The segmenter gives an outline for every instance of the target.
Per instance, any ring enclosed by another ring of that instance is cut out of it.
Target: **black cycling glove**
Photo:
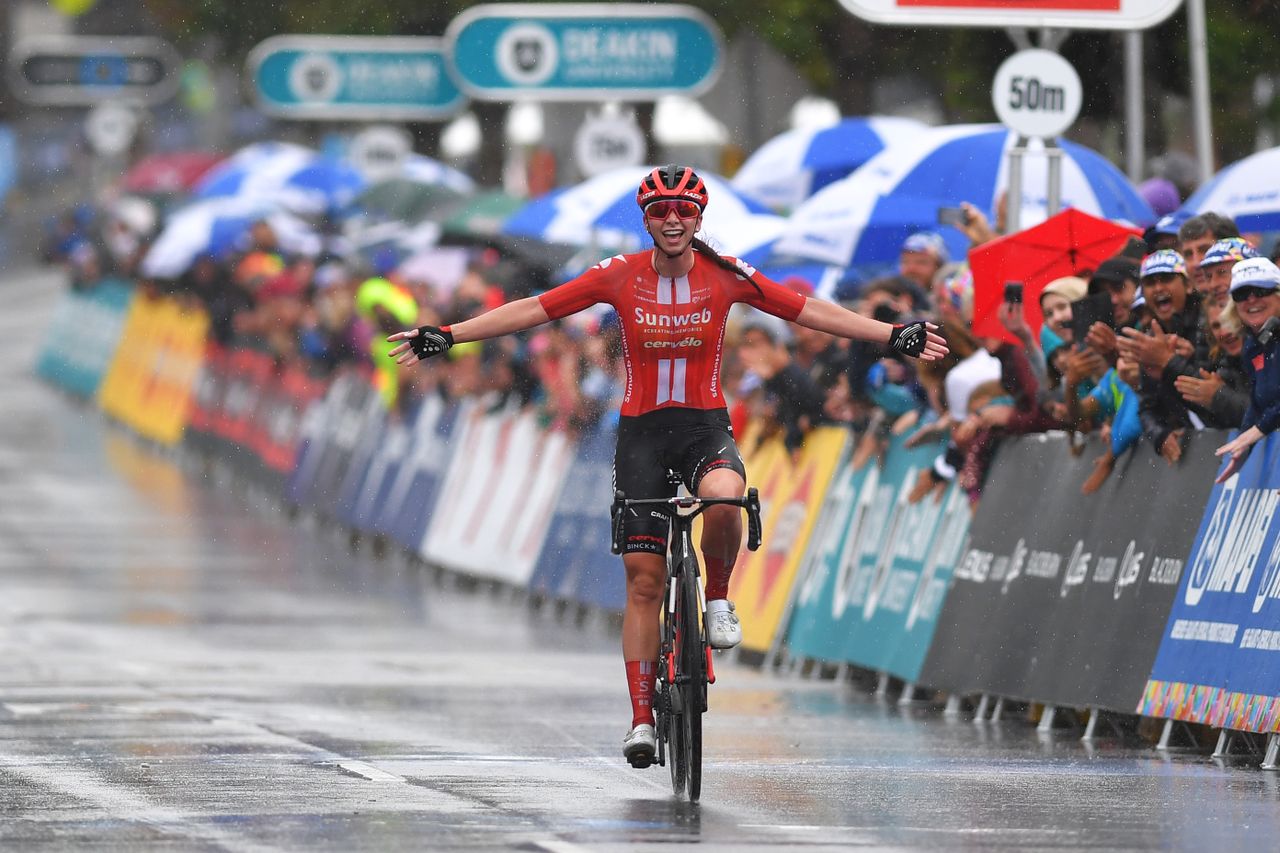
[[[419,360],[446,353],[454,344],[454,338],[448,327],[421,326],[417,330],[418,334],[408,339],[412,350]]]
[[[918,357],[924,350],[927,340],[927,329],[925,321],[915,321],[905,324],[895,324],[892,328],[888,343],[891,348],[903,354],[913,357]]]

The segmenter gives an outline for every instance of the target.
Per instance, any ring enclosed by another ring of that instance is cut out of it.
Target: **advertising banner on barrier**
[[[173,445],[181,438],[192,394],[203,358],[208,320],[204,312],[190,309],[173,299],[140,297],[133,300],[116,353],[99,389],[99,404],[104,412],[134,429],[138,434],[162,444]]]
[[[450,405],[433,395],[423,402],[415,419],[404,455],[397,466],[386,497],[377,510],[374,528],[414,552],[419,550],[437,502],[451,456],[450,449],[453,432],[462,412],[468,411],[476,405],[473,401]]]
[[[1144,445],[1122,458],[1100,491],[1087,497],[1080,492],[1101,446],[1091,441],[1082,455],[1071,455],[1065,434],[1055,433],[1006,440],[999,449],[972,525],[970,543],[955,570],[953,585],[942,608],[935,636],[918,680],[927,685],[959,691],[977,691],[1068,706],[1095,706],[1132,714],[1143,693],[1217,465],[1213,451],[1225,437],[1215,430],[1191,433],[1181,462],[1173,469]]]
[[[940,443],[907,450],[904,437],[893,437],[883,459],[872,458],[840,469],[833,480],[814,542],[810,546],[807,571],[800,588],[787,636],[788,649],[795,655],[856,664],[863,667],[888,672],[913,683],[917,679],[934,632],[936,619],[969,529],[970,507],[964,492],[951,486],[938,500],[931,496],[913,504],[906,499],[920,472],[929,468],[942,448]]]
[[[1214,486],[1172,607],[1138,713],[1254,732],[1280,732],[1280,517],[1280,443],[1274,435],[1258,444],[1240,472],[1223,484]]]
[[[612,470],[616,432],[612,424],[603,424],[578,438],[573,449],[573,462],[566,476],[567,487],[562,489],[554,510],[545,540],[529,584],[530,589],[556,599],[578,602],[617,611],[625,606],[625,579],[621,558],[610,552],[610,507],[614,498]]]
[[[562,433],[539,428],[536,413],[508,408],[492,415],[476,407],[461,424],[451,444],[451,460],[443,491],[420,549],[425,558],[448,568],[525,587],[531,576],[562,484],[569,466],[573,443]]]
[[[87,290],[68,291],[59,303],[45,337],[45,342],[37,358],[36,371],[39,376],[70,392],[86,399],[94,396],[109,368],[123,331],[133,293],[132,286],[120,280],[106,279]]]
[[[794,463],[778,437],[765,440],[745,459],[749,483],[760,491],[763,544],[755,553],[747,551],[744,544],[731,579],[730,594],[743,625],[743,648],[767,652],[781,627],[796,575],[831,479],[842,459],[849,436],[848,430],[838,427],[820,427],[807,434],[799,460]]]

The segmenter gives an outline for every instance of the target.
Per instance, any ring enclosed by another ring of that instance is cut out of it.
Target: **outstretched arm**
[[[805,304],[794,321],[799,325],[845,338],[862,340],[888,345],[891,341],[895,327],[888,323],[869,318],[822,299],[806,298]],[[949,351],[944,338],[936,333],[938,326],[926,323],[926,342],[918,357],[927,362],[943,358]]]
[[[550,318],[537,297],[528,297],[504,305],[462,322],[446,327],[452,336],[451,344],[482,340],[497,337],[530,328],[548,322]],[[417,356],[412,349],[410,340],[419,334],[420,329],[411,329],[388,336],[388,342],[402,341],[389,355],[400,364],[406,364],[416,360]]]

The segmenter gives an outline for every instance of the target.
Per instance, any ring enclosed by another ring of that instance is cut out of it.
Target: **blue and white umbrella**
[[[299,214],[316,215],[336,211],[346,206],[366,185],[366,179],[350,164],[289,143],[268,142],[252,145],[240,151],[206,175],[196,187],[194,195],[199,199],[235,197],[277,203]]]
[[[1207,183],[1195,192],[1174,215],[1186,217],[1210,211],[1231,216],[1242,231],[1249,232],[1280,230],[1280,146],[1253,154],[1223,169]]]
[[[196,202],[175,212],[169,219],[143,260],[141,270],[144,276],[165,279],[175,278],[187,270],[197,258],[206,255],[223,258],[235,251],[247,248],[243,243],[251,227],[259,221],[266,221],[275,232],[280,247],[288,253],[313,256],[319,253],[322,244],[319,235],[301,219],[260,200],[237,198],[224,198]]]
[[[970,202],[992,216],[1008,184],[1007,152],[1015,136],[999,125],[957,125],[927,130],[917,141],[882,152],[850,176],[825,188],[794,211],[784,232],[775,245],[775,255],[811,260],[835,266],[873,269],[895,263],[905,239],[918,230],[938,230],[943,236],[954,257],[963,257],[968,247],[967,239],[955,228],[937,226],[937,209]],[[1064,140],[1059,142],[1063,150],[1061,204],[1104,218],[1145,226],[1155,219],[1153,212],[1134,187],[1116,167],[1094,151]],[[1047,159],[1040,144],[1035,142],[1024,160],[1021,227],[1028,227],[1047,219]]]
[[[464,194],[470,194],[476,190],[474,181],[464,173],[432,158],[418,154],[411,154],[401,167],[399,177],[421,184],[444,186]]]
[[[734,188],[776,210],[792,210],[822,188],[847,176],[886,148],[911,141],[926,129],[925,125],[913,119],[888,117],[845,118],[833,126],[791,130],[771,139],[750,156],[732,179]]]
[[[635,202],[636,191],[642,178],[651,171],[653,167],[636,167],[614,170],[592,178],[576,186],[551,193],[526,205],[503,224],[502,232],[510,235],[530,237],[548,242],[582,246],[591,245],[623,251],[636,251],[652,243],[644,228],[643,215]],[[748,217],[769,213],[762,205],[738,194],[723,177],[699,171],[707,187],[709,202],[703,220],[703,234],[710,244],[732,239],[736,228]]]

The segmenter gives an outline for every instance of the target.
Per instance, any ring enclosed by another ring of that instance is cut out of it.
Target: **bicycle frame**
[[[701,781],[701,716],[707,709],[707,687],[716,681],[705,621],[706,598],[699,580],[699,567],[692,541],[693,519],[711,505],[735,505],[748,511],[748,550],[759,548],[761,532],[758,493],[753,487],[744,498],[705,499],[689,496],[655,499],[628,500],[622,492],[616,492],[612,509],[613,523],[612,551],[616,554],[622,551],[623,513],[632,506],[662,512],[670,521],[658,672],[659,689],[655,693],[655,712],[657,723],[657,764],[666,765],[670,746],[673,789],[677,796],[687,791],[690,801],[699,800]]]

